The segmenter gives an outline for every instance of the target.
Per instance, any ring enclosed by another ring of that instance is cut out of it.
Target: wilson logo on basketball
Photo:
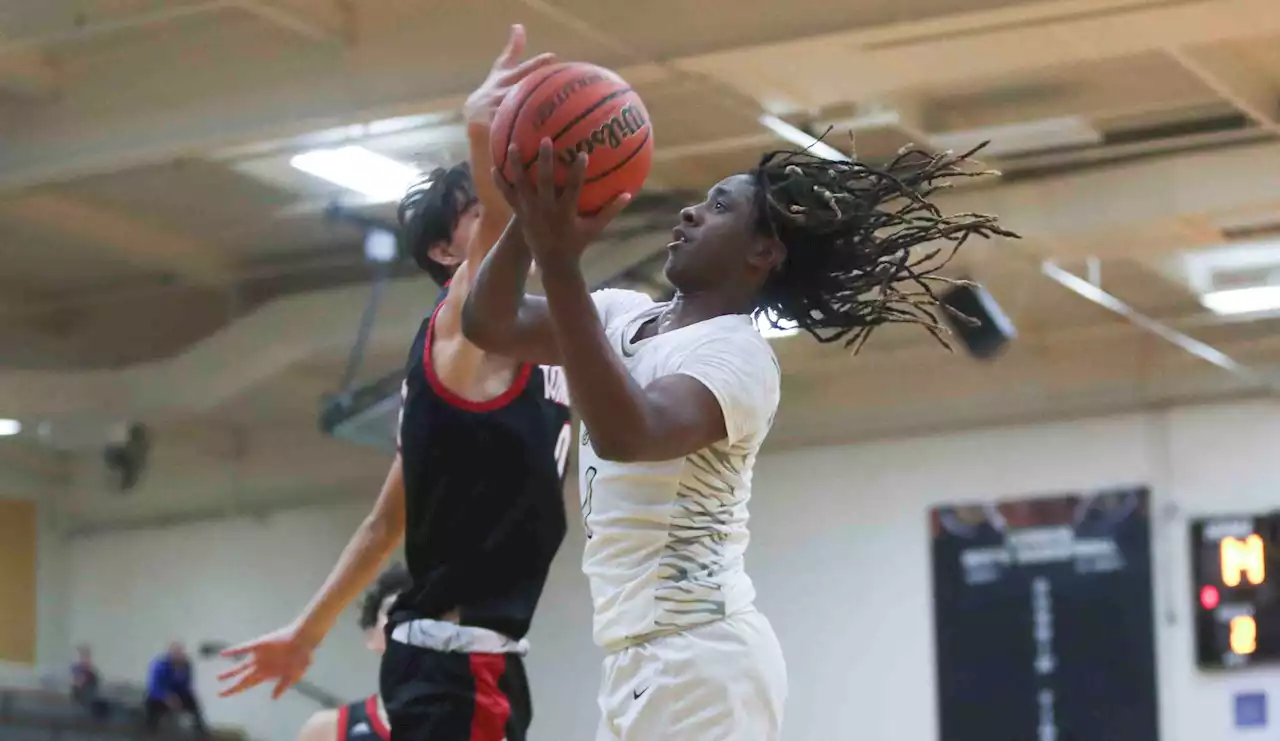
[[[562,105],[575,93],[605,79],[602,75],[592,74],[576,78],[560,87],[553,96],[539,103],[536,109],[533,127],[540,130]]]
[[[557,158],[566,166],[572,165],[578,153],[584,153],[590,156],[599,148],[618,149],[628,139],[644,130],[647,122],[639,107],[629,104],[621,108],[618,112],[571,147],[558,153]]]

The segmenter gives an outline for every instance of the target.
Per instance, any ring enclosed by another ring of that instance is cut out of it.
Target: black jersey
[[[390,731],[378,712],[378,697],[374,695],[364,700],[346,705],[338,709],[338,732],[337,741],[390,741]]]
[[[562,486],[572,437],[567,385],[561,368],[521,365],[510,388],[495,399],[481,403],[466,401],[446,388],[433,371],[430,346],[437,308],[421,327],[408,356],[399,435],[406,493],[406,560],[414,585],[397,599],[391,618],[397,623],[416,618],[437,618],[456,608],[460,624],[488,628],[516,640],[526,635],[552,561],[567,530]]]

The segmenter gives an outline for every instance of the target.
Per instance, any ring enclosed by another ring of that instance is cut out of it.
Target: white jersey
[[[623,464],[600,459],[590,443],[590,431],[583,427],[580,463],[580,498],[586,537],[583,568],[589,580],[594,608],[594,640],[610,651],[655,634],[671,632],[720,619],[752,605],[755,590],[743,567],[748,540],[748,510],[754,461],[773,421],[779,401],[781,373],[774,353],[747,315],[726,315],[634,342],[637,330],[666,307],[641,293],[606,288],[592,295],[610,342],[634,380],[642,386],[666,375],[685,374],[703,383],[720,402],[728,438],[678,460]]]

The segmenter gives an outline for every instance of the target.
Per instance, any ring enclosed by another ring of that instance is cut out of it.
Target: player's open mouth
[[[667,246],[669,250],[673,249],[688,242],[688,237],[680,226],[672,229],[673,239]]]

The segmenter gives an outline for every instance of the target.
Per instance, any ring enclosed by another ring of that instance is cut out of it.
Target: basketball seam
[[[602,106],[621,95],[633,92],[632,88],[626,88],[609,94],[599,100],[586,110],[582,112],[570,122],[561,128],[562,129],[550,138],[553,144],[559,139]],[[526,171],[536,163],[538,155],[536,155],[522,166]]]
[[[651,135],[651,128],[646,124],[644,136],[633,151],[622,160],[603,172],[586,179],[583,184],[594,183],[607,177],[622,168],[638,155],[649,140]]]
[[[569,131],[605,104],[622,95],[632,92],[632,88],[627,88],[615,91],[602,98],[585,110],[580,113],[572,120],[551,137],[552,141],[554,142],[563,136]]]
[[[508,161],[508,151],[515,134],[515,131],[524,107],[536,91],[546,83],[565,72],[573,71],[574,66],[565,66],[564,68],[548,75],[532,87],[516,107],[511,119],[506,138],[509,147],[502,152],[502,161],[498,168],[499,174],[506,180],[504,172]]]

